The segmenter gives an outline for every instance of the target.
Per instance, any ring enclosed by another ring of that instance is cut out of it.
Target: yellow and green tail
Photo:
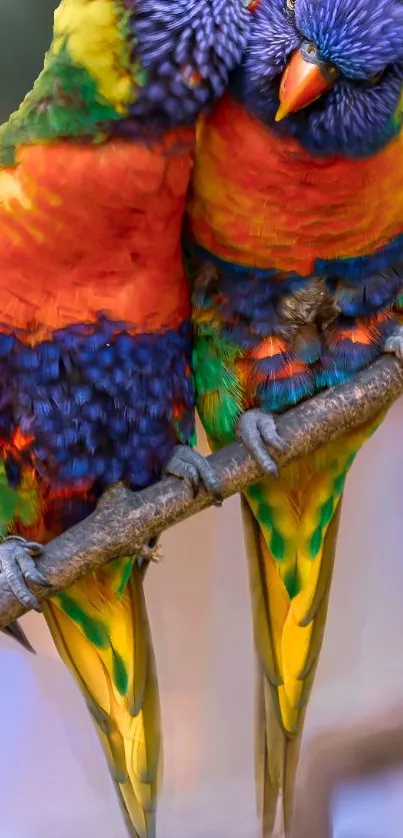
[[[84,578],[50,600],[44,608],[44,613],[59,654],[77,681],[94,720],[101,743],[105,752],[130,834],[134,838],[156,838],[156,808],[158,784],[162,761],[159,698],[153,648],[143,591],[144,572],[132,557],[117,560]]]
[[[270,476],[249,488],[242,501],[246,545],[248,556],[254,631],[258,662],[256,767],[257,773],[258,805],[262,821],[264,838],[273,835],[277,816],[281,817],[283,836],[289,836],[295,781],[305,714],[322,645],[332,577],[343,490],[347,473],[360,447],[380,424],[383,415],[365,426],[324,447],[321,451],[281,470],[278,479]]]

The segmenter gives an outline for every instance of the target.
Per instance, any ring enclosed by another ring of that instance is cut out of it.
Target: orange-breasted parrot
[[[245,57],[233,75],[226,95],[200,122],[186,230],[188,269],[193,282],[194,364],[198,408],[213,449],[240,437],[266,473],[266,477],[243,493],[242,503],[249,568],[254,632],[259,674],[257,729],[258,789],[264,836],[272,835],[278,813],[282,834],[289,835],[294,783],[304,718],[323,639],[343,489],[348,472],[360,447],[382,420],[383,415],[298,462],[278,470],[271,455],[283,444],[276,431],[276,415],[324,390],[353,378],[385,351],[403,357],[403,333],[398,321],[403,289],[403,4],[397,0],[256,0]]]
[[[196,119],[224,91],[230,69],[241,60],[250,16],[241,0],[63,0],[55,14],[54,36],[41,74],[19,109],[0,130],[0,525],[5,539],[0,548],[0,564],[16,596],[28,607],[38,606],[25,581],[46,582],[34,565],[42,545],[88,515],[104,491],[120,481],[135,491],[158,481],[164,469],[196,485],[200,481],[217,494],[218,481],[202,457],[192,450],[194,395],[191,372],[190,295],[182,259],[181,234],[185,197],[193,161]],[[48,601],[43,610],[58,651],[77,680],[97,726],[132,837],[154,838],[161,745],[158,692],[153,650],[142,586],[144,571],[155,545],[150,544],[86,577]]]

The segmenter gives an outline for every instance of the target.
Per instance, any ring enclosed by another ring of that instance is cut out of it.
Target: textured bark
[[[175,478],[167,478],[140,493],[133,493],[123,487],[110,490],[101,500],[96,510],[87,519],[47,545],[45,555],[36,563],[51,585],[48,589],[32,586],[33,591],[39,600],[72,584],[75,580],[102,565],[112,558],[134,553],[139,545],[177,523],[212,505],[214,499],[202,490],[196,499],[183,482]],[[277,422],[279,433],[286,443],[286,451],[280,455],[273,454],[279,465],[284,465],[318,449],[322,444],[338,438],[347,430],[361,425],[392,404],[403,391],[403,366],[392,356],[384,356],[350,382],[340,387],[328,390],[279,416]],[[235,442],[211,456],[210,461],[221,481],[222,495],[226,498],[242,490],[260,478],[262,473],[241,442]],[[0,574],[0,627],[19,617],[26,609],[16,601],[4,578]]]

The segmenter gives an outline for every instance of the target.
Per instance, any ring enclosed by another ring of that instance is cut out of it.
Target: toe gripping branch
[[[28,589],[26,582],[30,582],[45,587],[50,587],[50,585],[35,565],[35,559],[43,554],[43,546],[36,542],[28,541],[19,536],[8,536],[0,546],[0,567],[15,597],[26,607],[40,612],[41,608],[36,598]]]
[[[199,492],[201,485],[215,497],[215,505],[221,506],[223,501],[221,491],[220,481],[207,459],[189,446],[187,445],[177,445],[171,458],[165,467],[164,474],[174,476],[183,480],[192,490],[194,498]]]
[[[123,486],[117,486],[103,497],[92,514],[71,530],[46,545],[46,551],[39,543],[26,541],[18,536],[9,536],[0,546],[0,628],[19,618],[24,609],[39,608],[36,598],[26,588],[26,580],[47,589],[49,593],[67,588],[83,575],[99,569],[115,556],[142,553],[142,545],[149,545],[147,559],[152,560],[153,540],[166,529],[259,481],[268,472],[275,474],[274,458],[283,466],[308,455],[327,443],[385,413],[403,391],[403,363],[392,356],[384,355],[369,367],[356,374],[352,380],[309,399],[275,417],[261,411],[248,411],[239,420],[237,434],[241,440],[224,447],[206,460],[197,453],[179,445],[165,471],[182,480],[163,480],[135,494]],[[201,479],[208,491],[193,495]],[[402,335],[394,333],[394,345],[383,349],[396,352],[396,339]],[[43,573],[52,581],[50,591]],[[40,569],[34,564],[39,555]]]
[[[403,326],[397,325],[391,334],[387,339],[384,346],[384,351],[388,353],[394,354],[401,361],[403,361]]]
[[[266,447],[272,448],[276,451],[280,452],[284,451],[286,447],[285,443],[281,438],[278,433],[275,420],[272,414],[258,409],[253,409],[244,413],[239,420],[237,427],[237,436],[244,444],[248,451],[265,473],[277,476],[278,472],[277,466]]]

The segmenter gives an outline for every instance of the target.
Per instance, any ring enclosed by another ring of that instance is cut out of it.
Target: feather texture
[[[62,0],[55,16],[54,36],[43,70],[21,106],[0,131],[0,531],[46,542],[90,513],[104,490],[122,480],[133,491],[156,482],[178,442],[191,443],[194,435],[194,391],[191,373],[190,299],[181,254],[182,219],[194,152],[195,123],[199,113],[225,89],[229,73],[244,48],[249,16],[240,0],[185,0],[178,4],[140,0]],[[157,800],[162,758],[158,687],[152,643],[142,585],[146,566],[136,557],[125,557],[78,582],[49,601],[43,609],[58,651],[80,686],[102,742],[130,834],[135,838],[155,838]]]
[[[15,151],[15,167],[0,172],[0,251],[3,268],[0,283],[0,356],[1,377],[0,446],[4,484],[0,496],[0,518],[3,531],[47,541],[91,512],[104,489],[122,479],[134,490],[157,480],[177,441],[189,442],[193,434],[193,391],[190,373],[189,299],[180,254],[180,225],[192,157],[191,133],[186,128],[147,147],[117,139],[103,144],[79,146],[63,139],[53,145],[31,144]],[[155,837],[158,782],[162,765],[158,688],[151,637],[142,589],[143,571],[132,557],[78,583],[43,608],[57,649],[83,691],[107,757],[129,829],[134,838]]]
[[[156,804],[159,777],[161,770],[161,737],[159,703],[154,656],[143,591],[141,568],[130,558],[117,560],[110,565],[71,587],[45,606],[44,613],[59,653],[84,691],[88,708],[97,726],[113,779],[128,817],[128,825],[133,836],[155,835]]]
[[[242,513],[248,561],[254,636],[257,658],[256,709],[256,775],[257,803],[265,838],[273,834],[279,819],[282,832],[287,837],[291,824],[295,784],[306,711],[314,680],[323,640],[332,579],[343,492],[346,478],[357,453],[363,444],[377,429],[384,417],[384,412],[369,423],[321,449],[316,454],[281,469],[278,477],[267,477],[247,490],[242,497]],[[217,437],[209,440],[213,450],[220,447]]]
[[[189,208],[193,232],[199,244],[226,261],[286,272],[295,272],[303,276],[327,273],[344,277],[347,271],[360,279],[374,268],[392,266],[402,247],[403,221],[403,170],[401,165],[403,138],[401,134],[376,155],[376,165],[371,157],[351,161],[341,156],[322,159],[307,151],[292,137],[277,136],[235,100],[226,96],[198,126],[198,151]],[[370,252],[376,261],[367,260]]]
[[[249,44],[242,63],[232,78],[229,93],[199,120],[196,160],[188,202],[186,233],[187,270],[193,286],[194,370],[198,411],[214,449],[232,440],[245,411],[279,413],[323,390],[350,379],[394,344],[401,350],[403,267],[402,69],[400,44],[403,36],[401,7],[392,0],[372,1],[299,0],[293,10],[282,0],[260,0],[253,15]],[[256,754],[258,803],[264,838],[289,836],[295,778],[306,710],[323,639],[344,483],[356,453],[383,419],[383,413],[371,424],[274,475],[245,491],[242,503],[249,568],[254,634],[258,661]],[[290,56],[301,47],[299,62],[311,45],[321,67],[332,56],[334,76],[325,95],[275,123],[282,81]],[[383,32],[393,32],[386,45],[382,46]],[[277,815],[281,815],[280,833],[275,832]],[[380,65],[379,74],[372,78],[371,68]]]

